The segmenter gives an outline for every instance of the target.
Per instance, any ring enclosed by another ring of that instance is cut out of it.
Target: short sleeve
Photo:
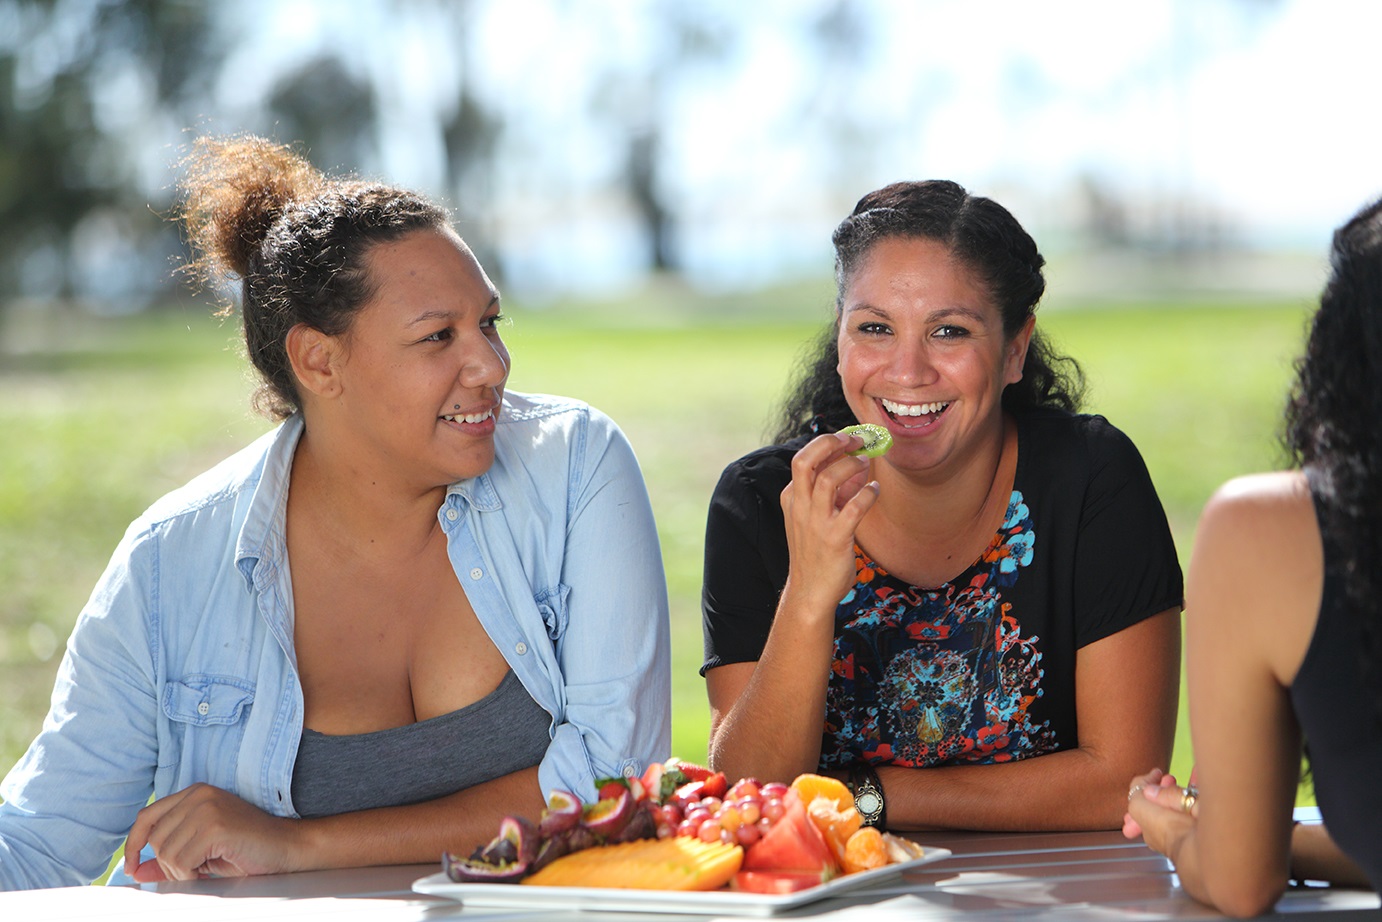
[[[1163,611],[1183,606],[1184,589],[1182,573],[1168,521],[1143,459],[1130,439],[1100,416],[1085,417],[1088,476],[1075,545],[1074,603],[1077,615],[1075,646],[1083,647]]]
[[[756,661],[761,657],[788,569],[787,544],[779,497],[790,478],[790,461],[795,449],[789,445],[760,450],[731,464],[722,475],[712,495],[707,518],[702,598],[704,649],[703,674],[719,665]]]

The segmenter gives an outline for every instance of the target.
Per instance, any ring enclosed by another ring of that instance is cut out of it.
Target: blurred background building
[[[863,192],[897,178],[951,177],[1010,206],[1069,280],[1064,295],[1109,298],[1166,287],[1316,290],[1329,229],[1381,188],[1371,43],[1382,30],[1382,5],[1360,0],[1049,0],[1038,4],[1009,0],[311,0],[0,0],[0,310],[74,305],[107,313],[138,310],[172,295],[181,243],[171,221],[177,161],[196,135],[254,132],[301,145],[319,167],[385,178],[433,194],[453,208],[458,226],[508,293],[538,306],[560,296],[596,296],[638,284],[651,273],[706,290],[751,287],[830,271],[829,231]]]

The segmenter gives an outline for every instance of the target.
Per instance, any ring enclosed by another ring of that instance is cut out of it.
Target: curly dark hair
[[[196,256],[185,268],[204,282],[226,277],[240,279],[240,302],[246,350],[262,381],[253,399],[256,410],[280,421],[302,407],[285,344],[288,331],[301,322],[331,336],[346,332],[355,313],[374,293],[364,263],[373,245],[397,239],[415,230],[449,228],[449,216],[441,207],[412,192],[361,180],[327,178],[291,149],[254,136],[198,140],[184,164],[182,218]]]
[[[1286,407],[1285,443],[1296,465],[1313,471],[1320,501],[1322,524],[1341,559],[1347,601],[1360,621],[1364,639],[1362,650],[1365,674],[1376,694],[1373,701],[1382,709],[1382,609],[1377,604],[1382,595],[1382,530],[1376,523],[1382,504],[1382,333],[1382,202],[1381,198],[1363,208],[1333,234],[1331,272],[1310,327],[1304,354],[1296,363],[1296,376]]]
[[[894,237],[938,240],[983,281],[1002,315],[1005,334],[1013,337],[1033,314],[1045,288],[1044,261],[1035,243],[1007,209],[988,198],[969,194],[962,186],[949,180],[897,182],[866,194],[834,231],[836,296],[835,317],[802,362],[780,416],[775,442],[806,434],[838,430],[857,421],[846,402],[838,372],[838,329],[845,292],[860,264],[876,242]],[[1083,399],[1085,383],[1081,368],[1072,358],[1056,353],[1038,330],[1033,331],[1021,380],[1005,388],[1001,405],[1010,411],[1046,406],[1078,411]]]

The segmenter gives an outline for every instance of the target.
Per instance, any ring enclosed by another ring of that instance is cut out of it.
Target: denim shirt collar
[[[295,449],[303,431],[303,421],[300,414],[295,414],[283,422],[271,435],[272,443],[266,453],[236,544],[235,564],[251,590],[255,588],[261,560],[271,565],[268,572],[279,569],[286,555],[285,523],[287,495]]]
[[[447,489],[446,502],[451,503],[453,497],[458,497],[479,511],[494,512],[501,510],[504,506],[494,485],[490,472],[486,471],[478,476],[453,483]],[[496,455],[495,464],[500,464]]]

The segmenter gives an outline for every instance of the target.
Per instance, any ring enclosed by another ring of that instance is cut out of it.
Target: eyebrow
[[[968,319],[975,323],[983,323],[987,320],[982,312],[971,308],[959,306],[938,308],[926,314],[925,323],[936,323],[948,318],[959,317]],[[891,319],[891,314],[885,310],[869,303],[862,303],[846,309],[845,313],[869,312],[884,318]]]
[[[458,315],[457,311],[438,309],[426,311],[409,321],[407,325],[412,326],[441,320],[450,321]],[[500,295],[496,293],[485,305],[484,312],[500,302]]]

